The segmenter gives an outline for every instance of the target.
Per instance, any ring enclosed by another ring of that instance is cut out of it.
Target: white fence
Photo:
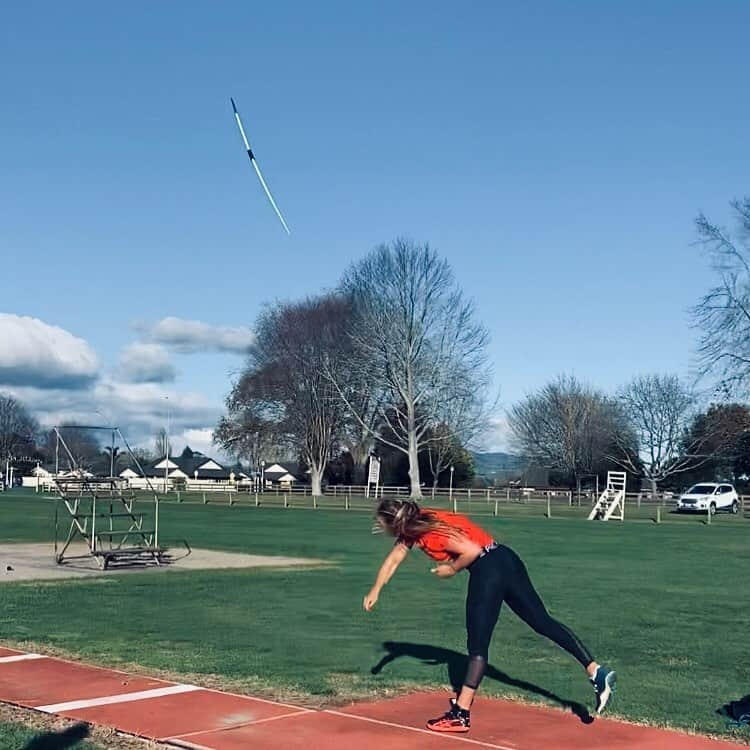
[[[508,503],[562,505],[590,508],[597,500],[594,490],[583,491],[579,494],[566,488],[499,487],[495,488],[441,488],[423,487],[423,502],[438,501],[442,504],[454,502],[456,506],[478,507],[483,502],[489,505]],[[178,496],[186,501],[205,500],[204,496],[216,493],[228,493],[235,499],[246,498],[250,495],[271,498],[313,497],[310,485],[277,486],[260,491],[252,483],[200,480],[190,479],[175,483],[170,480],[168,490],[170,496]],[[639,508],[643,506],[668,508],[676,505],[678,494],[669,492],[659,493],[654,496],[647,492],[626,494],[626,505]],[[363,485],[327,485],[323,495],[328,499],[341,499],[364,498],[367,494],[367,487]],[[385,497],[409,498],[410,494],[409,486],[382,486],[377,488],[377,496],[374,487],[370,488],[369,501],[373,503],[378,499]],[[55,492],[53,477],[23,477],[23,486],[42,492]],[[127,481],[132,489],[149,489],[145,479],[137,478]],[[164,479],[150,479],[151,485],[158,493],[164,492]],[[740,495],[742,511],[750,512],[750,495]]]

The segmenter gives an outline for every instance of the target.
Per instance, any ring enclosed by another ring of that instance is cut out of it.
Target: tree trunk
[[[657,501],[657,481],[654,477],[650,479],[651,489],[651,497],[653,501]]]
[[[319,467],[313,463],[310,467],[311,474],[312,496],[322,496],[322,486],[323,468]]]
[[[416,430],[413,417],[410,414],[408,428],[408,445],[409,473],[411,489],[411,497],[417,499],[422,499],[422,494],[420,480],[418,449]]]

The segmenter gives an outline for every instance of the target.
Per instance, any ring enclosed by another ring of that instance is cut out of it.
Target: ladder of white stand
[[[607,485],[594,506],[588,518],[590,520],[608,520],[613,517],[624,521],[624,511],[627,476],[625,472],[620,472],[610,471],[607,475]]]

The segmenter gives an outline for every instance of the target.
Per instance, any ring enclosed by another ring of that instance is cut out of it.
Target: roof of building
[[[167,459],[161,458],[155,460],[144,466],[144,471],[147,477],[163,477],[165,468],[168,468],[169,475],[185,476],[191,478],[197,473],[198,478],[213,479],[230,479],[230,471],[216,460],[199,453],[195,453],[191,456],[171,456]]]
[[[265,469],[264,476],[266,481],[277,482],[300,481],[296,470],[299,467],[294,467],[294,469],[290,469],[279,463],[273,463],[270,467]]]

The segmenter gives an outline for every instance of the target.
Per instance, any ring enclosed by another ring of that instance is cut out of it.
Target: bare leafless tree
[[[58,433],[51,429],[45,436],[45,442],[43,451],[48,461],[58,461],[60,470],[73,470],[78,469],[86,471],[92,470],[100,458],[103,447],[100,441],[102,433],[74,423],[68,423],[58,427],[58,432],[64,443],[64,447],[58,446]]]
[[[378,417],[379,413],[375,394],[369,391],[366,383],[360,383],[355,379],[359,369],[345,366],[338,368],[338,374],[335,385],[339,384],[345,395],[344,404],[352,404],[351,409],[347,406],[346,416],[341,437],[342,447],[351,455],[353,470],[353,480],[355,484],[365,484],[367,480],[367,460],[374,449],[376,441],[373,436],[377,429]]]
[[[477,438],[487,430],[495,404],[489,404],[485,396],[487,388],[483,387],[478,392],[458,389],[453,398],[447,399],[438,405],[434,416],[437,424],[430,432],[425,445],[434,489],[438,486],[439,478],[454,462],[460,459],[462,452],[469,448],[476,447]]]
[[[38,427],[36,420],[32,417],[20,401],[8,394],[0,394],[0,463],[2,467],[0,473],[5,469],[4,465],[7,460],[33,453]]]
[[[473,305],[463,297],[448,264],[426,245],[422,246],[401,239],[377,248],[347,271],[342,282],[342,289],[352,303],[352,319],[347,332],[353,351],[347,372],[332,378],[340,394],[363,429],[373,437],[408,455],[411,496],[422,497],[418,453],[430,440],[431,430],[441,441],[446,437],[434,432],[440,422],[440,408],[447,400],[482,391],[487,379],[486,345],[488,338],[485,328],[476,321]],[[360,383],[368,397],[364,410],[349,397],[351,382]]]
[[[327,372],[336,373],[347,360],[344,327],[349,315],[349,303],[343,298],[332,294],[291,304],[279,304],[269,307],[260,315],[255,327],[256,342],[251,349],[248,364],[228,398],[229,418],[242,430],[241,410],[262,415],[264,420],[274,423],[274,440],[289,445],[309,465],[313,494],[322,495],[322,477],[333,450],[341,436],[346,417],[345,407]],[[254,430],[258,423],[244,423]]]
[[[160,428],[154,436],[154,449],[157,457],[166,457],[171,455],[171,442],[165,428]]]
[[[580,382],[573,376],[562,375],[511,408],[508,415],[509,424],[518,450],[530,460],[552,469],[568,474],[574,478],[579,492],[582,477],[593,472],[607,456],[615,434],[621,431],[621,419],[616,404],[604,394]]]
[[[737,222],[737,230],[734,237],[728,230],[710,222],[702,213],[696,221],[699,242],[708,252],[714,270],[718,277],[718,282],[693,309],[694,320],[701,333],[699,349],[700,374],[718,376],[721,390],[727,394],[747,395],[750,388],[750,196],[731,203]]]
[[[239,460],[245,459],[256,472],[260,470],[260,462],[272,454],[278,455],[280,446],[277,423],[263,416],[260,406],[256,400],[247,397],[253,395],[244,390],[234,389],[227,400],[227,415],[222,417],[214,433],[213,440],[224,449],[226,453],[236,456]]]
[[[691,438],[690,428],[695,416],[696,398],[678,376],[671,374],[652,374],[635,377],[620,393],[618,399],[629,426],[629,430],[616,434],[620,451],[612,457],[625,468],[643,476],[650,482],[654,497],[659,483],[672,476],[700,467],[712,457],[714,451],[707,451],[709,438],[708,433],[697,433]],[[637,456],[631,449],[633,442],[630,438],[625,445],[623,437],[634,436],[638,449]],[[716,433],[712,432],[711,439],[716,438]]]
[[[139,468],[138,463],[142,467],[154,460],[156,458],[150,448],[144,447],[133,447],[131,451],[122,455],[126,466],[135,470]]]

